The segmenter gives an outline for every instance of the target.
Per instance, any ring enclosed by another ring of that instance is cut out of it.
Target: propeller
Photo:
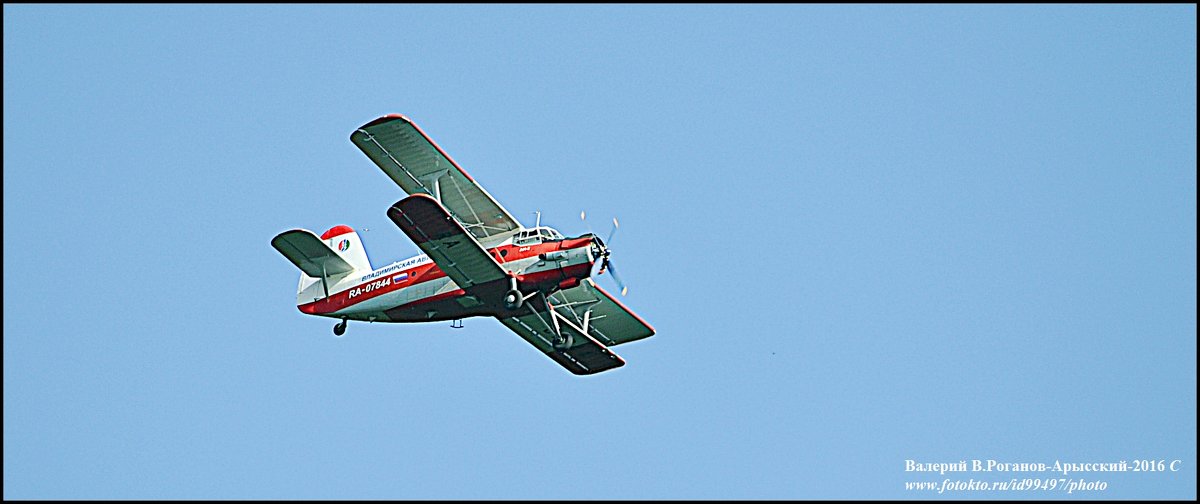
[[[614,216],[613,221],[613,227],[609,234],[607,239],[601,240],[597,234],[592,230],[590,224],[588,224],[589,233],[593,235],[593,241],[596,246],[601,265],[599,270],[595,276],[603,275],[605,271],[610,271],[611,277],[619,288],[622,296],[627,294],[628,289],[622,281],[616,271],[615,267],[610,259],[611,253],[610,249],[611,241],[619,226],[618,220]],[[581,220],[586,223],[586,212],[581,211]]]

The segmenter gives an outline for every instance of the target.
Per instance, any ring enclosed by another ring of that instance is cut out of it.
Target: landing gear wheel
[[[335,335],[339,337],[345,334],[347,327],[347,319],[343,319],[342,322],[334,326],[333,331]]]
[[[569,348],[573,345],[573,338],[570,334],[564,335],[566,336],[560,335],[558,336],[553,343],[554,348],[560,351],[565,350]]]
[[[514,289],[507,292],[504,297],[504,302],[505,308],[511,311],[519,309],[523,303],[523,297],[519,291]]]

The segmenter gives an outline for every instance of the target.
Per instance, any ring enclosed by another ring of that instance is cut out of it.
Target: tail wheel
[[[519,309],[523,303],[522,294],[517,290],[514,289],[507,292],[504,297],[504,304],[506,309],[511,310]]]
[[[347,319],[343,319],[342,322],[334,326],[333,331],[335,335],[340,337],[345,334],[347,327]]]

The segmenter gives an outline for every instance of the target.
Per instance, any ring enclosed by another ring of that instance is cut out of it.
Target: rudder
[[[339,225],[331,228],[321,235],[321,239],[357,270],[368,272],[373,270],[359,235],[349,226]]]

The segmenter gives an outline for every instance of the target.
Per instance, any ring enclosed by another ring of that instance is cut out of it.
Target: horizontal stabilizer
[[[273,238],[271,245],[306,274],[313,278],[332,277],[353,272],[355,268],[314,233],[303,229],[294,229],[282,233]]]

